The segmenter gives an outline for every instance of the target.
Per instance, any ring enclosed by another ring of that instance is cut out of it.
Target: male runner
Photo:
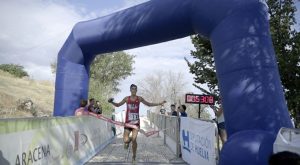
[[[163,105],[167,101],[163,101],[159,103],[151,103],[146,101],[143,97],[139,96],[136,95],[137,91],[137,86],[133,83],[130,87],[130,89],[131,95],[124,98],[121,102],[117,103],[113,102],[113,98],[111,98],[107,101],[117,107],[122,106],[125,102],[127,105],[125,123],[133,124],[137,126],[139,129],[140,125],[139,112],[139,106],[141,101],[144,105],[151,106],[156,106]],[[135,163],[136,156],[137,144],[136,138],[137,139],[138,132],[139,130],[131,128],[125,127],[123,136],[124,146],[125,149],[128,149],[129,145],[129,144],[132,140],[132,148],[133,154],[132,159]],[[133,137],[129,138],[129,135],[132,131],[132,136]]]

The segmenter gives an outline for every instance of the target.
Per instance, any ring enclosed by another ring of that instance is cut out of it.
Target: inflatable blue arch
[[[267,6],[259,0],[154,0],[96,19],[76,24],[58,55],[55,91],[55,99],[54,116],[72,116],[81,98],[88,98],[89,74],[89,66],[97,54],[124,50],[158,43],[185,37],[197,33],[210,39],[213,49],[220,91],[223,98],[224,115],[226,120],[226,127],[229,137],[221,152],[220,159],[220,165],[260,165],[267,164],[268,158],[272,151],[275,138],[278,131],[281,127],[292,127],[287,108],[279,75],[278,68],[269,30]]]

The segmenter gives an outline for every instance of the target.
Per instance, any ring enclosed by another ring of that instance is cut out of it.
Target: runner
[[[133,83],[130,87],[130,89],[131,95],[124,98],[121,102],[117,103],[113,102],[113,98],[111,98],[107,101],[117,107],[118,107],[122,106],[125,102],[127,105],[125,123],[133,124],[139,127],[140,127],[139,110],[139,106],[141,101],[145,106],[156,106],[163,105],[167,101],[163,101],[159,103],[151,103],[146,101],[143,97],[139,96],[136,95],[137,91],[137,86]],[[136,142],[139,129],[127,128],[129,127],[124,127],[124,132],[123,136],[124,146],[125,149],[128,149],[129,145],[129,144],[132,140],[132,148],[133,154],[132,159],[134,163],[136,159],[137,141]],[[132,137],[129,137],[130,133],[132,133]]]

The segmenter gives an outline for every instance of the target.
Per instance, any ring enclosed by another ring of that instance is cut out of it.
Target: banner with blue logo
[[[216,143],[215,130],[216,128],[214,123],[199,120],[191,118],[185,117],[181,117],[180,130],[180,139],[182,156],[183,160],[192,165],[216,165]]]

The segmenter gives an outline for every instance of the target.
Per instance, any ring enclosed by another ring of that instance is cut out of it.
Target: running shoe
[[[126,151],[129,147],[129,143],[124,143],[124,149],[126,149]]]
[[[134,155],[132,158],[132,163],[135,164],[136,164],[136,157]]]

